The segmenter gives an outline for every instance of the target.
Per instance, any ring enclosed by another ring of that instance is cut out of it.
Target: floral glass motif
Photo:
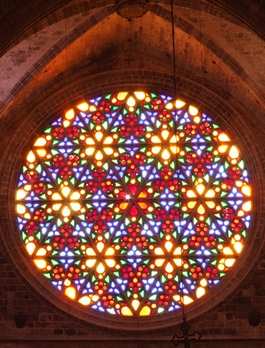
[[[249,175],[238,148],[224,131],[209,117],[184,101],[163,95],[137,91],[111,94],[81,103],[50,124],[37,139],[27,155],[19,177],[16,193],[16,209],[19,231],[28,254],[40,272],[61,292],[74,301],[98,311],[125,316],[147,316],[174,311],[199,299],[216,286],[232,267],[243,249],[250,224],[252,204]]]

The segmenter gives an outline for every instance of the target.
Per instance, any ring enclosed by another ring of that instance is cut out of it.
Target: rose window
[[[19,233],[28,255],[38,270],[56,290],[80,305],[97,311],[124,316],[150,316],[179,310],[183,306],[197,301],[220,283],[236,262],[244,247],[250,225],[252,205],[249,175],[239,149],[226,132],[208,116],[181,100],[158,94],[138,91],[111,94],[80,103],[66,112],[44,129],[28,152],[20,172],[16,194],[16,210]]]

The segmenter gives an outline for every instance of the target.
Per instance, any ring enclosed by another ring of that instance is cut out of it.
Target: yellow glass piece
[[[65,279],[64,283],[65,287],[66,285],[67,287],[71,285],[71,281],[69,279]]]
[[[127,101],[127,105],[130,107],[134,107],[136,103],[135,99],[131,96],[130,96]]]
[[[251,201],[246,201],[248,202],[245,202],[242,206],[243,211],[247,212],[251,211],[252,205]]]
[[[23,189],[19,189],[18,191],[17,189],[16,196],[16,200],[19,200],[25,198],[27,194],[25,190]]]
[[[160,138],[156,135],[155,135],[151,137],[151,142],[156,144],[161,143],[161,142]]]
[[[189,198],[193,198],[197,197],[193,190],[188,190],[187,193],[187,197]]]
[[[227,151],[228,147],[228,145],[223,145],[225,144],[221,145],[218,147],[218,152],[221,153],[225,153]]]
[[[33,242],[30,242],[26,244],[26,249],[29,255],[32,255],[34,253],[36,246]]]
[[[170,140],[170,143],[175,144],[179,141],[179,137],[177,135],[173,135]]]
[[[64,120],[63,122],[63,126],[66,128],[70,126],[71,122],[68,120]]]
[[[187,203],[187,207],[190,209],[193,209],[195,206],[197,202],[195,201],[190,201]]]
[[[230,258],[226,259],[224,263],[226,267],[232,267],[235,261],[235,259],[233,258]]]
[[[95,156],[95,159],[99,161],[103,159],[104,157],[101,151],[99,150],[98,150]]]
[[[206,280],[205,278],[201,280],[200,283],[201,286],[206,287],[208,284],[207,278]]]
[[[141,309],[140,314],[140,316],[147,316],[151,314],[151,308],[147,307],[149,306],[145,306]]]
[[[97,273],[101,274],[105,272],[105,265],[104,267],[103,263],[100,262],[97,267],[96,269]]]
[[[138,204],[140,207],[140,208],[144,210],[148,208],[148,204],[144,202],[138,202]]]
[[[62,215],[65,217],[66,217],[70,216],[71,212],[69,208],[66,206],[65,206],[62,211]]]
[[[103,143],[108,145],[113,143],[113,138],[111,136],[107,136],[104,141]]]
[[[198,124],[201,122],[201,117],[197,116],[194,117],[194,122]]]
[[[24,214],[26,211],[26,207],[25,206],[21,204],[17,204],[16,206],[16,210],[18,214]]]
[[[95,149],[96,148],[91,147],[90,148],[86,148],[85,152],[87,156],[90,156],[94,153]]]
[[[186,305],[187,305],[193,302],[193,299],[190,297],[186,295],[184,295],[183,298],[183,304]]]
[[[226,135],[228,134],[222,133],[218,135],[219,142],[220,141],[222,141],[227,142],[225,141],[230,141],[230,138]]]
[[[173,260],[176,265],[176,266],[181,267],[183,263],[182,259],[178,258],[174,258]]]
[[[235,250],[238,254],[242,251],[243,247],[243,244],[242,243],[238,241],[239,242],[235,242],[233,246]]]
[[[176,302],[180,301],[180,299],[181,299],[179,295],[174,295],[173,298]]]
[[[171,249],[172,249],[173,245],[174,244],[170,241],[167,241],[164,246],[165,246],[166,249],[169,253]]]
[[[119,205],[121,210],[125,210],[127,207],[129,203],[128,202],[124,202]]]
[[[26,158],[29,163],[31,163],[35,162],[36,158],[33,152],[34,151],[30,151],[27,156],[27,158]]]
[[[97,248],[99,252],[102,252],[105,246],[106,245],[102,242],[98,242],[100,243],[97,243]]]
[[[37,256],[45,256],[47,254],[47,250],[45,248],[42,248],[38,249],[38,251],[36,253]]]
[[[169,110],[173,109],[174,106],[172,102],[170,102],[166,104],[165,107],[168,111]]]
[[[139,198],[143,198],[147,197],[147,193],[144,191],[142,191],[141,193],[140,191]]]
[[[180,150],[178,146],[174,145],[175,146],[170,146],[170,149],[173,154],[175,154],[179,153],[179,149]]]
[[[174,251],[173,254],[176,255],[181,255],[182,254],[181,249],[181,247],[177,247]]]
[[[196,297],[199,298],[200,298],[205,295],[206,291],[205,288],[201,287],[198,287],[196,291]]]
[[[75,299],[76,295],[76,291],[74,287],[68,287],[67,289],[66,287],[65,293],[69,298],[74,299]]]
[[[126,97],[128,93],[129,92],[119,92],[117,95],[117,99],[120,101],[124,100]]]
[[[183,101],[179,99],[177,99],[175,103],[176,108],[179,109],[183,107],[186,103]]]
[[[130,309],[126,306],[124,307],[122,307],[121,310],[121,314],[125,316],[132,316],[133,315]]]
[[[89,107],[89,109],[92,113],[93,112],[97,110],[96,106],[92,105]]]
[[[161,247],[157,247],[156,249],[155,247],[154,253],[157,255],[164,255],[164,253]]]
[[[238,217],[243,217],[245,214],[246,213],[242,210],[239,210],[237,214]]]
[[[153,154],[158,154],[160,152],[161,148],[160,146],[156,146],[152,147],[152,150]]]
[[[71,200],[79,200],[81,196],[81,194],[77,191],[76,191],[72,193],[70,197]]]
[[[235,147],[237,146],[232,146],[229,152],[229,156],[233,159],[235,159],[239,156],[239,152],[237,148]]]
[[[91,299],[92,299],[93,302],[97,302],[99,300],[99,296],[97,295],[92,295]]]
[[[41,158],[46,156],[47,152],[45,149],[37,149],[36,151],[39,157],[41,157]]]
[[[89,108],[89,104],[87,102],[83,102],[79,104],[78,103],[77,108],[81,111],[87,111]]]
[[[43,137],[39,137],[34,144],[34,146],[45,146],[47,142],[45,138]]]
[[[82,205],[77,202],[73,202],[69,204],[71,205],[70,206],[72,210],[76,212],[79,211],[80,211],[81,207],[81,206]]]
[[[193,116],[196,116],[198,113],[198,109],[195,107],[191,105],[189,107],[189,114]]]
[[[52,207],[53,210],[56,211],[60,210],[60,209],[62,205],[63,204],[57,203],[55,204],[53,204]]]
[[[30,191],[32,187],[33,186],[28,184],[24,186],[24,190],[26,191]]]
[[[234,254],[231,248],[230,247],[227,247],[223,248],[223,253],[226,255],[233,255]]]
[[[170,152],[166,149],[164,149],[161,155],[161,156],[164,160],[168,160],[170,157]]]
[[[93,139],[91,138],[86,138],[86,144],[89,145],[94,145],[95,143]]]
[[[145,98],[145,93],[142,91],[135,91],[134,93],[137,99],[140,100],[144,100]]]
[[[62,200],[62,198],[60,194],[56,192],[54,193],[53,193],[51,198],[53,199],[51,200]]]
[[[205,209],[203,205],[201,204],[198,208],[197,210],[198,214],[202,215],[205,214]]]
[[[169,135],[169,131],[167,130],[163,130],[161,133],[162,138],[165,140],[167,139]]]
[[[105,261],[108,267],[112,268],[113,267],[116,265],[116,261],[113,259],[106,259]]]
[[[95,133],[95,137],[98,142],[102,139],[103,135],[104,134],[100,131],[99,131]]]
[[[225,265],[224,264],[220,262],[218,265],[218,269],[221,271],[223,271],[225,269]]]
[[[86,266],[89,268],[95,267],[94,266],[96,262],[96,259],[90,259],[86,261]]]
[[[105,153],[107,153],[105,154],[109,156],[113,154],[114,150],[113,149],[109,147],[105,147],[104,150]]]
[[[207,198],[211,198],[215,197],[215,191],[212,189],[210,189],[206,192],[205,197]]]
[[[110,247],[106,250],[105,255],[107,256],[111,256],[115,254],[115,249],[112,247]]]
[[[68,120],[72,120],[75,116],[75,114],[74,109],[72,109],[68,110],[65,114],[65,118]]]
[[[202,195],[205,189],[205,186],[202,184],[198,184],[196,187],[197,192],[201,195]]]
[[[41,259],[35,259],[34,262],[39,269],[43,269],[46,268],[47,264],[47,262],[45,260]]]
[[[174,271],[174,268],[170,262],[168,262],[165,268],[166,272],[171,273]]]
[[[137,301],[136,299],[132,301],[132,307],[133,307],[135,311],[139,308],[140,303],[138,299]]]
[[[70,189],[68,186],[63,186],[61,189],[61,191],[64,197],[67,197],[69,194],[71,190]]]
[[[205,202],[207,206],[211,209],[213,209],[215,207],[216,203],[213,201],[207,201]]]
[[[86,306],[90,304],[91,302],[91,301],[90,297],[86,296],[84,296],[78,300],[79,304],[80,302],[81,304]]]
[[[156,259],[155,261],[155,265],[158,267],[161,267],[165,261],[165,259]]]

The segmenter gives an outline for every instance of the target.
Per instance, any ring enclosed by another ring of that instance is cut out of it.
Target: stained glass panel
[[[138,91],[111,94],[80,103],[50,124],[36,140],[27,155],[20,173],[16,193],[16,209],[18,225],[22,241],[30,258],[37,268],[58,291],[84,306],[98,311],[127,316],[147,316],[174,311],[203,297],[222,280],[234,264],[244,247],[251,219],[252,202],[249,175],[239,149],[229,136],[209,117],[184,101],[163,95]]]

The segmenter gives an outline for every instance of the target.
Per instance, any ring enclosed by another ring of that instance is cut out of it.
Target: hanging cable
[[[183,253],[182,240],[180,237],[181,243],[182,262],[180,272],[179,282],[181,286],[180,293],[180,302],[182,306],[182,318],[183,322],[180,326],[180,330],[182,331],[182,335],[174,335],[171,341],[176,347],[181,343],[183,343],[185,348],[190,348],[190,341],[196,341],[200,340],[201,336],[199,332],[196,331],[190,335],[189,331],[190,327],[187,323],[186,320],[184,298],[184,281],[183,277],[184,267]],[[171,14],[172,36],[172,49],[173,65],[173,69],[174,97],[176,103],[177,93],[176,69],[176,64],[175,41],[175,37],[174,4],[174,0],[171,0]],[[178,166],[178,155],[176,150],[176,169]],[[177,134],[177,123],[175,119],[175,134]],[[181,235],[180,225],[178,231]],[[181,207],[179,203],[178,208]],[[179,199],[180,201],[180,194]],[[179,186],[178,189],[179,191]]]
[[[176,97],[177,88],[176,75],[176,62],[175,45],[175,32],[174,15],[174,0],[171,0],[171,18],[172,36],[172,51],[173,67],[173,71],[174,77],[173,75],[174,89],[174,97]]]
[[[173,74],[174,94],[174,98],[176,101],[177,95],[177,90],[176,71],[176,59],[175,40],[175,35],[174,6],[174,0],[171,0],[171,22],[172,36],[171,34],[172,42],[172,49],[173,69]],[[179,279],[179,281],[182,286],[181,294],[181,298],[180,302],[182,302],[182,313],[183,319],[185,316],[184,310],[183,293],[183,264],[181,267],[181,273]],[[175,119],[175,135],[177,132],[177,123]],[[178,162],[177,153],[176,156],[176,169],[178,166]],[[181,246],[181,251],[182,249],[182,244]],[[178,204],[179,208],[180,204]]]

